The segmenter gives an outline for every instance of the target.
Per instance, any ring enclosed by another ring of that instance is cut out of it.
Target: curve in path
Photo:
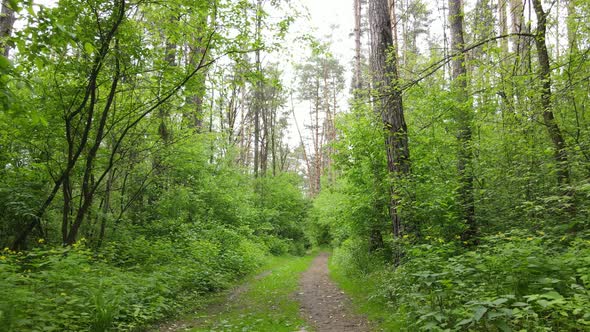
[[[354,314],[350,310],[350,302],[343,292],[329,279],[328,262],[329,254],[324,252],[316,257],[307,271],[303,273],[300,282],[300,290],[297,296],[300,303],[303,316],[307,319],[310,325],[314,326],[318,332],[361,332],[370,331],[369,324],[365,318]]]

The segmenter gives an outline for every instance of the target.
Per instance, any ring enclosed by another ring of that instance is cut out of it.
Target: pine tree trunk
[[[361,0],[354,0],[354,9],[355,27],[354,31],[355,37],[355,56],[354,79],[354,89],[358,90],[362,89],[362,85],[361,58],[361,17],[362,7]]]
[[[262,84],[262,77],[261,58],[260,49],[256,49],[255,55],[256,71],[258,75],[256,83],[254,100],[253,104],[254,108],[254,173],[255,177],[258,177],[259,173],[260,159],[260,118],[261,114],[262,92],[263,85]],[[256,29],[256,38],[261,38],[261,20],[262,0],[257,0]]]
[[[467,87],[467,73],[464,50],[463,9],[461,0],[449,0],[449,20],[451,32],[451,52],[455,55],[452,60],[452,86],[454,91],[456,107],[455,113],[458,126],[458,162],[457,166],[459,175],[459,192],[462,214],[461,216],[466,226],[462,236],[462,241],[471,241],[478,235],[475,217],[475,209],[473,188],[474,180],[471,164],[472,154],[472,132],[471,123],[473,115],[469,101]]]
[[[410,166],[407,133],[407,128],[404,116],[402,96],[398,81],[399,77],[396,63],[390,19],[387,0],[370,0],[369,5],[369,15],[371,31],[371,67],[373,82],[376,94],[375,103],[375,111],[380,114],[384,126],[387,157],[387,166],[391,180],[402,177],[409,173]],[[389,209],[394,237],[398,238],[402,236],[404,231],[404,226],[398,210],[399,204],[399,193],[394,186],[390,184],[390,198]]]

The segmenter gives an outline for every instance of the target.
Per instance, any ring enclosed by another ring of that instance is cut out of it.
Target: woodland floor
[[[328,264],[329,253],[322,252],[313,261],[309,269],[302,274],[299,285],[300,286],[297,298],[301,306],[301,311],[304,318],[319,332],[359,332],[370,331],[369,326],[367,321],[364,317],[354,314],[351,309],[351,305],[349,300],[344,293],[335,284],[329,277]]]
[[[181,320],[164,324],[154,330],[161,332],[192,331],[247,331],[272,332],[276,331],[321,332],[364,332],[370,330],[368,321],[363,317],[353,313],[350,301],[329,277],[328,266],[329,253],[323,252],[314,257],[296,258],[281,258],[276,260],[269,269],[255,276],[245,283],[232,289],[219,298],[213,300],[207,305]]]

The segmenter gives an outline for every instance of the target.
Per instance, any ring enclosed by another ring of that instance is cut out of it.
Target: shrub
[[[374,288],[371,297],[389,306],[399,322],[409,330],[438,331],[502,331],[517,330],[540,331],[577,331],[590,329],[590,283],[590,241],[580,238],[571,239],[567,236],[557,239],[540,232],[534,235],[523,231],[514,231],[485,238],[480,246],[470,251],[466,251],[452,243],[441,243],[438,238],[429,244],[415,245],[406,249],[407,255],[402,266],[395,267],[362,255],[364,247],[349,240],[339,249],[335,251],[334,263],[340,268],[357,277],[371,278],[378,286]]]

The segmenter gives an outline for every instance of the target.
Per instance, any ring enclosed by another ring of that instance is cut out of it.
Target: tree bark
[[[553,111],[551,85],[552,87],[551,73],[548,50],[546,44],[546,33],[547,15],[544,11],[540,0],[533,0],[533,5],[537,18],[537,31],[535,35],[535,42],[538,54],[539,68],[539,79],[541,83],[541,105],[543,109],[543,117],[545,126],[547,127],[548,133],[552,141],[554,150],[554,158],[557,165],[557,177],[558,183],[563,189],[569,184],[570,180],[569,166],[565,140],[563,136],[560,128],[556,121]]]
[[[507,5],[507,0],[498,0],[499,24],[500,35],[508,35],[508,27],[507,8],[506,3]],[[500,44],[500,48],[504,54],[508,54],[508,38],[501,38],[499,42]]]
[[[457,136],[459,145],[457,165],[459,176],[459,193],[462,213],[461,217],[465,223],[466,227],[462,235],[462,241],[472,241],[477,235],[477,227],[475,217],[475,209],[473,188],[474,180],[471,162],[472,156],[472,132],[471,123],[473,115],[469,101],[467,87],[467,73],[464,50],[463,9],[461,0],[449,0],[449,20],[451,32],[451,49],[453,54],[457,54],[452,60],[452,85],[455,98],[456,116],[458,127],[458,131]]]
[[[11,7],[8,0],[2,0],[2,9],[0,15],[0,49],[2,49],[2,54],[6,57],[8,57],[11,47],[7,42],[8,38],[11,36],[15,20],[16,20],[15,11]]]
[[[576,17],[576,13],[575,2],[574,0],[568,0],[567,9],[567,30],[568,42],[570,50],[570,53],[578,50],[577,31],[578,25]]]
[[[355,27],[354,31],[355,37],[355,47],[354,86],[354,90],[359,90],[363,88],[362,79],[362,68],[361,64],[362,59],[361,36],[361,23],[362,7],[361,0],[354,0],[354,9]]]
[[[391,25],[387,0],[370,0],[369,5],[369,17],[371,29],[371,68],[373,82],[376,94],[375,103],[375,110],[381,117],[385,131],[385,139],[387,155],[387,168],[392,181],[409,173],[410,165],[407,132],[407,127],[404,116],[402,96],[399,84],[399,76],[396,64]],[[397,238],[403,236],[404,225],[398,210],[399,204],[399,192],[392,183],[390,187],[390,195],[389,210],[392,226],[393,235]]]
[[[74,221],[71,225],[66,240],[66,244],[70,245],[76,242],[78,231],[92,205],[94,197],[97,187],[92,179],[95,164],[98,151],[103,141],[106,124],[111,108],[115,100],[118,84],[121,77],[121,72],[118,58],[115,57],[116,68],[112,78],[111,87],[97,127],[94,142],[87,154],[83,178],[81,192],[80,204]],[[120,2],[119,12],[120,10],[119,23],[123,20],[125,9],[125,4],[124,0]],[[118,42],[115,42],[115,48],[118,49]]]
[[[188,97],[188,103],[192,106],[192,110],[184,116],[189,120],[189,124],[195,132],[200,133],[203,131],[204,103],[206,92],[206,88],[207,68],[205,70],[195,76],[196,81],[195,88],[191,96]],[[207,52],[206,48],[202,45],[204,41],[203,37],[195,38],[195,45],[190,46],[190,60],[189,62],[192,68],[198,67],[200,61]],[[208,23],[207,22],[200,23],[204,26]]]
[[[255,53],[255,60],[257,76],[256,81],[254,100],[253,104],[254,112],[254,173],[255,177],[259,177],[260,159],[260,122],[263,93],[262,70],[260,49],[258,48]],[[262,7],[262,0],[257,0],[256,11],[256,37],[260,42],[261,36],[261,29],[262,19],[261,15]]]
[[[110,210],[110,206],[112,186],[114,181],[114,177],[117,169],[113,169],[108,172],[106,184],[105,191],[102,204],[102,210],[99,218],[100,220],[100,226],[99,237],[97,245],[97,249],[101,247],[105,237],[106,229],[106,224],[108,220],[108,215]]]

